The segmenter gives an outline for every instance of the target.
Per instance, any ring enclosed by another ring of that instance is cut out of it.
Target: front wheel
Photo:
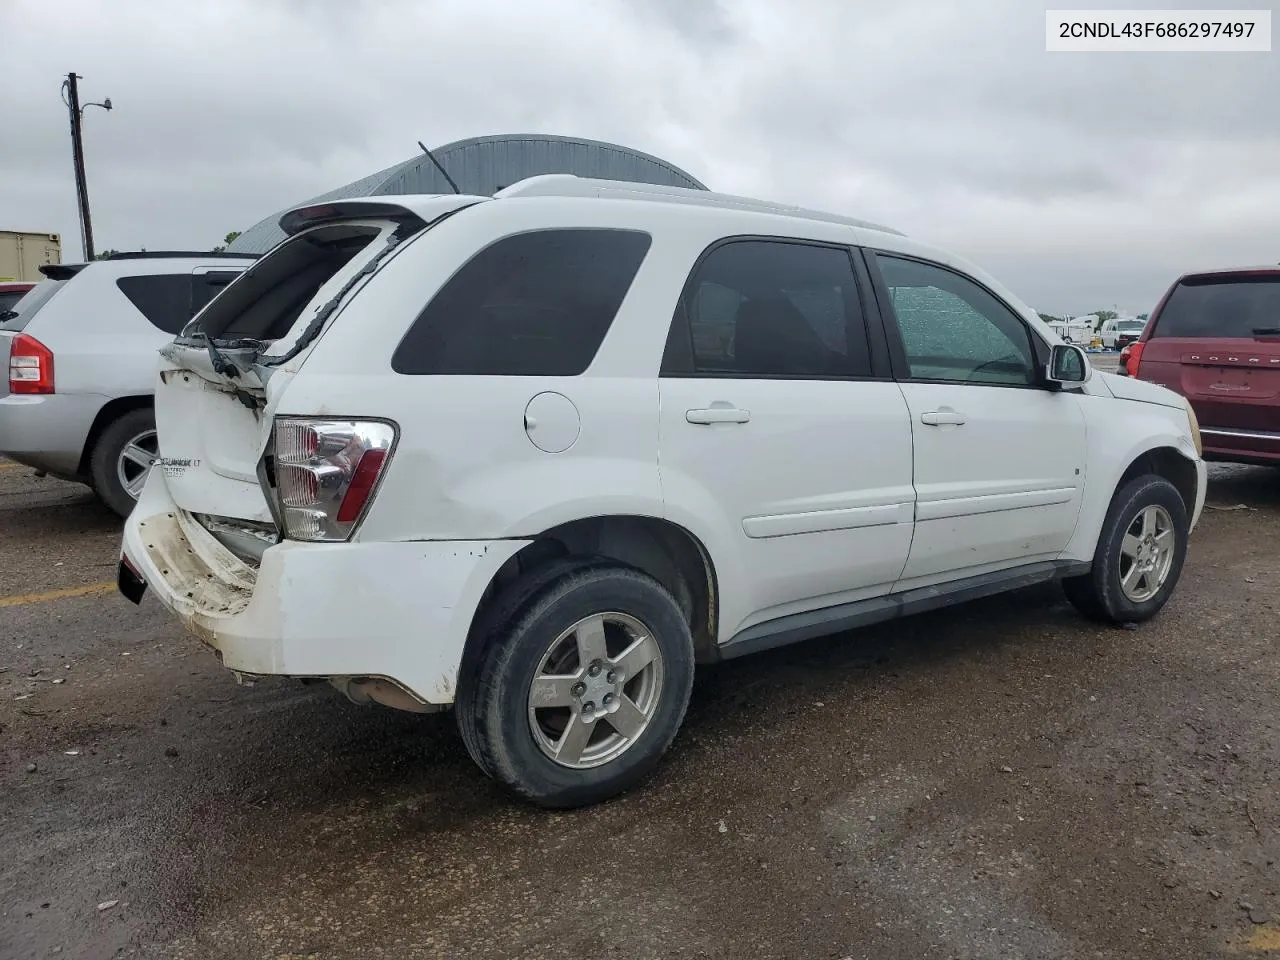
[[[1114,624],[1133,623],[1149,620],[1165,605],[1177,584],[1185,559],[1189,529],[1187,508],[1177,488],[1160,476],[1148,475],[1133,479],[1116,493],[1103,524],[1090,573],[1064,581],[1065,595],[1078,610],[1095,620]]]
[[[477,674],[462,681],[456,715],[469,751],[480,767],[519,794],[543,807],[568,808],[595,803],[619,794],[640,781],[655,768],[683,721],[691,690],[694,664],[690,629],[676,601],[656,580],[631,568],[601,564],[567,573],[538,592],[486,639]]]

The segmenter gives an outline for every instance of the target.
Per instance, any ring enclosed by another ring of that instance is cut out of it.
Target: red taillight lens
[[[1141,357],[1146,342],[1139,341],[1126,346],[1121,352],[1120,357],[1121,365],[1128,376],[1137,378]]]
[[[325,420],[290,417],[276,419],[274,441],[276,496],[285,535],[296,540],[319,541],[342,541],[348,539],[365,511],[390,458],[395,439],[395,427],[380,421]]]
[[[9,393],[14,394],[54,394],[54,353],[34,338],[25,334],[20,334],[12,340],[9,363]]]
[[[388,451],[384,449],[369,449],[361,457],[336,516],[337,523],[354,523],[360,516],[373,491],[387,458]]]

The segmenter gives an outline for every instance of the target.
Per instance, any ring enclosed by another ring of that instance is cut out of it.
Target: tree
[[[223,243],[214,247],[212,252],[222,252],[236,239],[241,235],[241,231],[231,231],[225,235]]]
[[[1140,313],[1137,318],[1144,322],[1148,321],[1149,317],[1149,313]]]
[[[1062,321],[1062,318],[1041,312],[1038,314],[1041,319],[1047,323],[1057,323]]]
[[[1103,324],[1109,320],[1115,319],[1118,315],[1115,311],[1109,310],[1099,310],[1091,312],[1098,318],[1095,329],[1100,330]]]
[[[113,255],[119,253],[120,251],[112,249],[106,249],[97,253],[94,258],[96,260],[103,260],[107,259]]]

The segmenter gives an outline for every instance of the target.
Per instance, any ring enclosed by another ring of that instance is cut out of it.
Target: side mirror
[[[1056,344],[1052,346],[1050,360],[1046,370],[1046,379],[1052,384],[1063,386],[1075,386],[1085,383],[1091,378],[1093,371],[1088,355],[1081,347],[1071,344]]]

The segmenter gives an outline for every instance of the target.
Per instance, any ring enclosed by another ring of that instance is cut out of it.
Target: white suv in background
[[[40,268],[46,278],[17,303],[16,310],[0,315],[0,364],[8,373],[0,389],[0,454],[56,477],[88,484],[110,508],[123,517],[131,510],[157,452],[152,405],[157,351],[227,284],[255,260],[252,256],[211,253],[140,252],[116,254],[90,263],[47,265]]]
[[[979,269],[896,232],[842,217],[698,191],[550,176],[530,179],[490,197],[426,196],[339,201],[295,210],[281,218],[289,238],[232,284],[163,352],[155,407],[163,454],[125,527],[119,587],[137,603],[148,587],[237,674],[324,677],[354,698],[423,712],[453,706],[469,751],[482,770],[540,805],[574,807],[622,792],[654,767],[682,724],[695,665],[1057,578],[1084,613],[1113,624],[1151,618],[1173,592],[1206,490],[1196,422],[1182,396],[1148,383],[1093,373],[1082,349],[1061,343],[1030,310]]]

